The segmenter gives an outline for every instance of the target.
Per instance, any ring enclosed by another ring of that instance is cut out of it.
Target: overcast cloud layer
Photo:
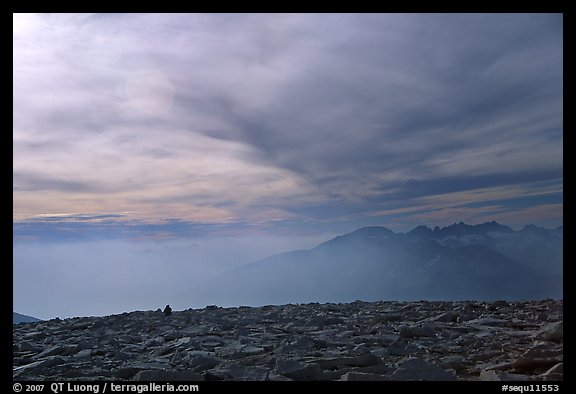
[[[511,224],[538,223],[551,226],[562,223],[562,15],[550,14],[472,14],[252,15],[120,14],[92,15],[14,15],[14,130],[14,221],[26,222],[84,215],[84,222],[131,221],[160,224],[176,219],[189,223],[272,226],[280,222],[295,230],[310,223],[347,223],[380,222],[402,230],[418,224],[446,224],[462,220],[473,223],[494,219]],[[86,216],[111,215],[91,221]]]

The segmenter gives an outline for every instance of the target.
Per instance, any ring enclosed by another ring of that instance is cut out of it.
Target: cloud
[[[544,204],[530,207],[498,212],[498,213],[491,216],[500,222],[521,225],[525,225],[527,223],[541,223],[550,228],[557,226],[559,223],[563,223],[563,206],[562,202],[557,204]],[[487,218],[488,214],[478,218],[479,222]]]
[[[17,221],[48,213],[82,212],[125,215],[130,219],[160,222],[169,218],[208,223],[233,223],[373,217],[379,212],[407,209],[406,202],[427,210],[426,197],[464,193],[510,186],[509,201],[523,197],[524,185],[554,179],[553,188],[561,188],[563,163],[562,84],[562,16],[554,14],[193,14],[41,14],[15,17],[14,40],[14,216]]]
[[[88,183],[76,180],[62,179],[52,178],[49,174],[41,175],[35,172],[16,171],[13,172],[13,190],[16,192],[34,192],[46,190],[56,190],[62,192],[68,192],[72,193],[79,192],[91,192],[96,190]]]
[[[69,222],[74,222],[78,221],[82,222],[99,221],[113,219],[121,218],[127,215],[113,214],[99,214],[95,215],[81,214],[46,214],[48,215],[43,215],[32,218],[32,220],[36,221],[45,222],[60,222],[64,221]]]

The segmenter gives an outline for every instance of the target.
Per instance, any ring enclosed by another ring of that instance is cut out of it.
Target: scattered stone
[[[59,355],[64,354],[66,350],[64,346],[58,345],[57,346],[53,346],[46,349],[34,357],[39,358],[43,358],[49,356],[55,355]]]
[[[370,373],[352,372],[348,372],[341,376],[340,381],[391,381],[390,377],[383,375],[376,374]]]
[[[133,380],[138,381],[203,381],[205,376],[189,371],[175,371],[153,370],[147,370],[145,371],[140,371],[134,376]]]
[[[325,369],[330,369],[339,368],[343,366],[362,367],[377,365],[381,361],[378,357],[370,353],[366,353],[361,355],[352,357],[331,358],[318,360],[316,362],[320,368]]]
[[[463,370],[471,363],[464,356],[460,355],[448,355],[440,359],[440,366],[445,369],[453,369],[458,372]]]
[[[509,303],[507,301],[503,300],[498,300],[486,305],[486,309],[490,311],[495,311],[504,308],[509,307]]]
[[[246,357],[251,356],[259,355],[265,353],[265,349],[261,347],[257,347],[248,345],[247,346],[243,346],[240,350],[240,352],[236,354],[236,358]]]
[[[220,347],[220,344],[216,344],[213,346],[206,346],[204,343],[203,346],[209,349],[218,348],[216,352],[219,357],[226,359],[236,359],[241,357],[239,357],[241,350],[244,345],[238,342],[233,341],[226,345]]]
[[[558,322],[552,323],[545,326],[543,330],[538,334],[538,337],[547,340],[557,342],[561,342],[563,339],[563,320]]]
[[[188,347],[191,343],[192,341],[190,337],[185,337],[177,339],[173,346],[176,347]]]
[[[509,380],[557,381],[563,379],[563,302],[551,300],[510,302],[358,302],[347,304],[308,304],[228,308],[214,306],[196,310],[190,309],[166,316],[160,311],[139,311],[110,316],[57,319],[13,326],[13,379],[18,380],[207,380],[338,380],[342,381],[383,380]]]
[[[483,326],[498,327],[505,326],[508,322],[505,320],[497,318],[489,317],[481,317],[483,318],[479,318],[467,321],[466,324],[470,326]]]
[[[211,369],[220,364],[220,361],[212,357],[199,354],[190,356],[188,364],[192,367],[195,372],[200,372]]]
[[[306,380],[314,380],[320,371],[320,367],[316,364],[307,364],[294,360],[289,359],[285,360],[279,359],[276,363],[275,369],[274,370],[277,374],[285,376],[295,380],[305,381]]]
[[[274,373],[270,373],[268,376],[267,381],[293,381],[293,379],[280,375],[278,375]]]
[[[42,348],[29,342],[26,341],[21,343],[16,347],[18,347],[18,351],[23,352],[39,352],[43,349]]]
[[[81,359],[86,358],[90,358],[92,355],[92,350],[90,349],[85,349],[83,350],[82,350],[75,355],[74,354],[74,358]]]
[[[411,354],[411,352],[406,343],[399,341],[395,341],[388,349],[389,354],[393,356],[406,356]]]
[[[479,380],[484,381],[527,381],[531,380],[531,377],[527,375],[517,374],[513,374],[499,371],[491,370],[486,370],[481,372]]]
[[[139,372],[145,370],[162,370],[166,368],[168,364],[157,362],[149,362],[147,363],[143,363],[125,364],[121,367],[117,369],[115,375],[120,379],[127,379],[131,378]]]
[[[140,369],[136,368],[126,367],[128,368],[122,368],[118,369],[115,373],[115,377],[119,379],[129,379],[131,378],[139,372],[140,372]]]
[[[403,362],[391,376],[392,380],[413,381],[413,380],[430,381],[448,381],[457,380],[454,374],[443,369],[435,365],[429,363],[418,357],[416,358],[410,358]]]
[[[531,348],[518,357],[511,365],[516,369],[526,371],[531,371],[539,369],[547,369],[559,363],[563,363],[563,354],[562,349],[556,349],[550,348],[545,345],[538,345]]]
[[[505,353],[501,350],[495,350],[491,351],[489,350],[487,351],[480,351],[470,355],[470,359],[474,361],[487,361],[493,359],[495,359],[503,355]]]
[[[294,341],[290,343],[290,348],[295,350],[302,351],[309,351],[313,349],[314,349],[315,344],[313,339],[307,336],[300,336]]]
[[[456,323],[458,320],[458,314],[454,312],[446,312],[436,316],[429,319],[427,320],[431,322],[437,322]]]
[[[235,381],[263,381],[268,379],[269,371],[268,369],[260,367],[248,367],[238,364],[234,364],[230,366],[229,371],[230,374]]]
[[[543,379],[543,380],[547,380],[562,381],[563,379],[563,363],[559,363],[554,366],[541,375]]]
[[[18,377],[23,374],[34,373],[43,373],[45,369],[55,366],[60,365],[65,363],[65,360],[63,358],[56,356],[39,361],[29,364],[17,367],[13,369],[13,376],[14,378]]]
[[[402,338],[428,337],[435,337],[434,331],[431,327],[427,326],[401,326],[400,329],[399,336]]]

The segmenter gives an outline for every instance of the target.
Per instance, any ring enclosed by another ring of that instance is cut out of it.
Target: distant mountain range
[[[467,245],[483,245],[508,257],[523,263],[533,268],[554,274],[562,274],[563,268],[563,227],[561,226],[553,230],[546,229],[533,225],[527,225],[521,231],[516,231],[509,227],[493,221],[474,226],[461,223],[455,224],[447,227],[431,229],[425,226],[420,226],[409,232],[407,236],[413,238],[437,240],[441,245],[451,247],[459,247]]]
[[[396,233],[384,227],[365,227],[335,238],[309,250],[300,250],[276,255],[239,267],[216,278],[202,297],[222,305],[256,305],[304,302],[347,302],[357,300],[474,300],[562,298],[563,227],[551,230],[530,225],[518,231],[493,221],[478,225],[459,223],[444,228],[420,226],[407,233]]]
[[[13,312],[13,324],[25,323],[30,322],[37,322],[42,320],[29,316]]]

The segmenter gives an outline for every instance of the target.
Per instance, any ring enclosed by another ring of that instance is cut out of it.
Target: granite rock
[[[481,302],[477,301],[357,302],[345,304],[297,304],[223,308],[216,306],[172,312],[170,316],[154,311],[138,311],[109,316],[56,319],[13,326],[13,379],[18,380],[246,380],[338,380],[342,381],[377,380],[563,380],[563,300]]]

